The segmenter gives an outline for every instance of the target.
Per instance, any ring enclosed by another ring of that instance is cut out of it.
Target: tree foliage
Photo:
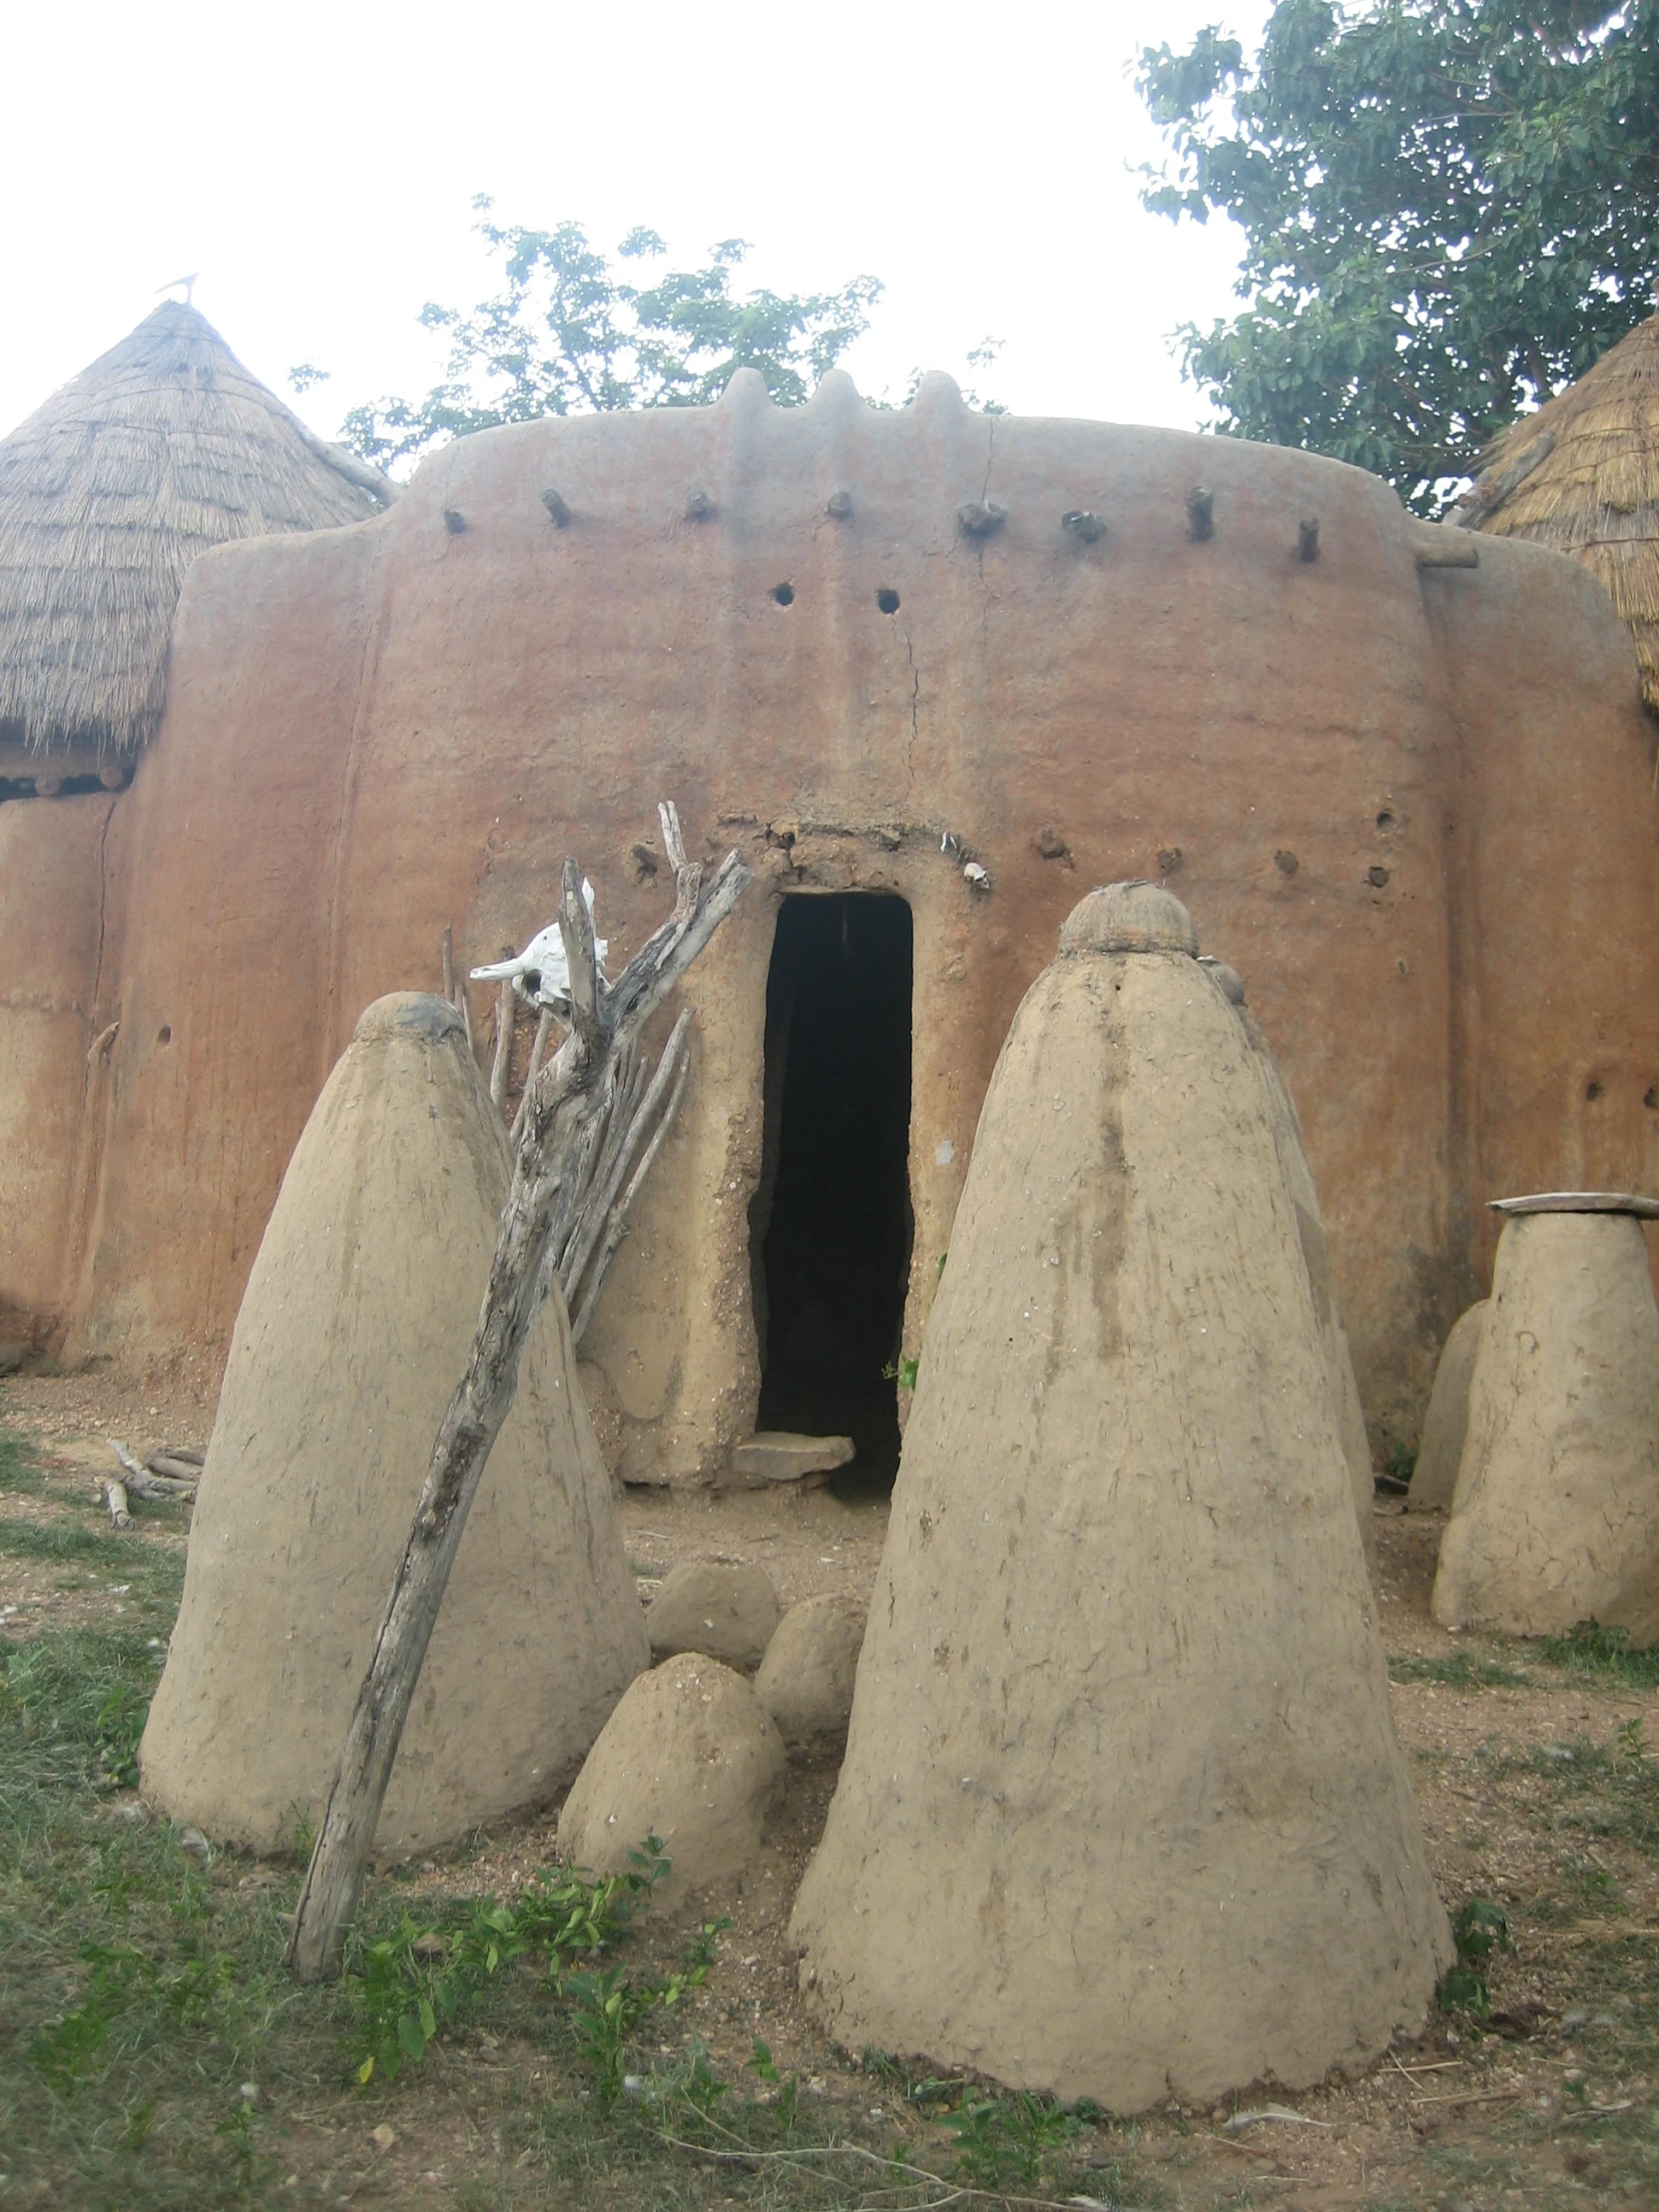
[[[407,460],[456,435],[539,416],[712,402],[740,366],[756,368],[779,403],[800,404],[863,328],[882,287],[870,276],[853,277],[837,291],[800,295],[734,290],[734,276],[749,248],[739,239],[717,244],[701,271],[668,271],[647,286],[631,281],[625,266],[660,261],[667,249],[657,233],[638,228],[621,241],[614,264],[573,221],[545,230],[495,224],[487,197],[478,199],[478,231],[502,264],[502,288],[467,314],[428,302],[420,320],[450,335],[446,377],[419,400],[388,398],[352,409],[345,418],[343,441],[363,458],[383,467]],[[294,379],[314,378],[314,371],[298,369]]]
[[[1230,215],[1245,231],[1238,316],[1179,331],[1188,374],[1217,402],[1225,432],[1324,451],[1384,474],[1419,511],[1434,512],[1497,431],[1583,370],[1650,311],[1659,225],[1659,0],[1372,0],[1347,8],[1328,0],[1277,0],[1253,66],[1238,41],[1206,28],[1188,51],[1144,50],[1137,84],[1153,117],[1170,135],[1171,159],[1142,194],[1147,208],[1175,219]]]

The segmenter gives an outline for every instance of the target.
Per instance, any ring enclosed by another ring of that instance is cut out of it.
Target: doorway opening
[[[752,1283],[762,1371],[760,1427],[852,1436],[857,1456],[835,1484],[890,1487],[898,1459],[897,1384],[891,1373],[899,1353],[913,1226],[907,1182],[911,1077],[912,916],[896,894],[864,893],[786,896],[779,914],[767,994],[763,1170],[750,1211]]]

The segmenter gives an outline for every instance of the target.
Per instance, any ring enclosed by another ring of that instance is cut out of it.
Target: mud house
[[[204,317],[187,303],[167,301],[0,443],[0,1334],[47,1335],[65,1312],[83,1223],[78,1208],[91,1164],[80,1148],[92,1133],[120,990],[115,965],[127,816],[119,800],[163,716],[169,633],[183,576],[201,551],[233,538],[349,524],[380,510],[392,489],[346,454],[323,444],[247,371]]]
[[[0,1109],[34,1149],[0,1162],[0,1291],[70,1352],[143,1362],[224,1345],[288,1153],[361,1008],[389,989],[433,986],[446,924],[461,963],[490,961],[546,923],[567,850],[594,880],[601,929],[624,959],[665,911],[654,803],[670,796],[709,854],[741,844],[762,875],[695,974],[696,1054],[687,1102],[581,1350],[606,1446],[631,1480],[712,1480],[757,1421],[892,1434],[894,1355],[918,1351],[990,1072],[1014,1009],[1084,887],[1120,877],[1166,878],[1194,913],[1203,946],[1239,968],[1300,1109],[1373,1434],[1415,1434],[1440,1339],[1490,1269],[1486,1196],[1549,1185],[1650,1183],[1659,1170],[1659,971],[1653,742],[1628,637],[1595,579],[1550,550],[1418,524],[1366,473],[1301,453],[1157,430],[978,415],[938,376],[901,412],[870,410],[841,374],[790,411],[744,373],[715,408],[539,422],[471,436],[430,457],[393,507],[343,527],[220,546],[189,569],[172,632],[165,711],[123,796],[88,794],[82,830],[37,833],[38,805],[0,807],[0,1005],[12,1039],[56,1019],[56,1053],[6,1051]]]

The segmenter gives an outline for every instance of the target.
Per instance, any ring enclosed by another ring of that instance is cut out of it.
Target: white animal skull
[[[510,981],[515,992],[535,1006],[550,1008],[561,1020],[568,1017],[570,1001],[569,972],[561,933],[557,921],[537,932],[519,954],[508,960],[470,969],[471,981]],[[584,878],[580,891],[592,922],[596,898],[590,881]],[[602,978],[608,940],[595,936],[596,957]]]

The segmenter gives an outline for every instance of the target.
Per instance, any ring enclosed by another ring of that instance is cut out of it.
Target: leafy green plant
[[[963,2103],[950,2122],[956,2140],[958,2177],[974,2187],[989,2190],[1032,2186],[1039,2182],[1045,2168],[1077,2132],[1080,2124],[1075,2114],[1053,2100],[1021,2093]]]
[[[772,2091],[776,2109],[786,2133],[793,2133],[797,2123],[800,2088],[799,2076],[793,2072],[787,2077],[781,2076],[768,2043],[759,2036],[752,2040],[752,2057],[747,2063],[762,2084]]]
[[[1397,1495],[1408,1491],[1417,1460],[1417,1446],[1406,1444],[1398,1439],[1393,1439],[1385,1446],[1382,1473],[1378,1479],[1380,1486]]]
[[[703,1985],[714,1960],[719,1934],[729,1925],[725,1920],[707,1923],[683,1945],[680,1969],[666,1978],[633,1979],[620,1967],[603,1974],[585,1970],[565,1974],[562,1985],[570,2000],[579,2049],[593,2070],[595,2090],[602,2109],[612,2107],[625,2082],[627,2061],[633,2053],[639,2026],[650,2012],[675,2007],[686,1989]],[[677,2083],[677,2092],[706,2111],[725,2090],[707,2070],[706,2060],[702,2070]]]
[[[590,1880],[571,1870],[555,1875],[539,1872],[526,1884],[511,1919],[527,1946],[543,1948],[555,1979],[568,1959],[594,1953],[623,1936],[635,1915],[648,1908],[651,1892],[671,1871],[671,1863],[664,1855],[661,1839],[651,1835],[641,1847],[630,1849],[628,1870]]]
[[[595,2091],[602,2107],[609,2108],[621,2092],[628,2058],[639,2023],[660,2002],[665,1985],[632,1981],[620,1966],[602,1974],[585,1969],[568,1975],[565,1986],[570,1998],[578,2048],[592,2070]]]
[[[570,2001],[581,2047],[594,2065],[603,2101],[613,2101],[620,2085],[622,2060],[644,2011],[677,2001],[682,1988],[705,1980],[723,1922],[707,1924],[687,1946],[690,1956],[680,1973],[660,1982],[633,1983],[618,1971],[572,1971],[573,1960],[591,1958],[619,1940],[671,1867],[656,1836],[630,1854],[630,1869],[591,1880],[571,1871],[538,1872],[513,1905],[476,1899],[461,1907],[449,1928],[419,1926],[405,1909],[393,1934],[360,1943],[353,1965],[353,1988],[364,2047],[354,2067],[357,2083],[394,2080],[405,2063],[419,2063],[433,2038],[462,2012],[483,1987],[522,1957],[539,1954],[555,1992]]]
[[[673,2097],[705,2119],[710,2118],[727,2095],[729,2086],[714,2073],[707,2050],[700,2039],[694,2039],[669,2078]],[[793,2125],[794,2100],[792,2095],[790,2102],[791,2119],[789,2124]]]
[[[237,2198],[246,2199],[252,2194],[258,2162],[255,2135],[255,2113],[251,2097],[245,2089],[229,2117],[221,2121],[215,2129],[216,2137],[228,2146],[232,2160],[232,2189]]]
[[[138,1753],[151,1702],[149,1690],[132,1681],[114,1684],[100,1701],[95,1720],[101,1776],[110,1786],[122,1789],[136,1788],[139,1780]]]
[[[912,1357],[902,1357],[895,1362],[889,1363],[881,1370],[883,1379],[896,1381],[901,1388],[913,1393],[916,1387],[920,1355]]]
[[[355,2072],[358,2083],[365,2086],[376,2073],[387,2082],[394,2080],[405,2059],[418,2062],[437,2031],[440,1994],[447,2010],[458,1989],[440,1973],[433,1950],[435,1932],[419,1928],[405,1911],[394,1935],[361,1945],[357,1965],[355,1992],[369,2046]]]
[[[1463,2011],[1477,2018],[1486,2018],[1491,2010],[1485,1967],[1494,1950],[1507,1951],[1511,1946],[1508,1919],[1501,1909],[1482,1898],[1468,1899],[1452,1917],[1451,1926],[1458,1960],[1441,1978],[1436,1989],[1436,2000],[1444,2011]]]

